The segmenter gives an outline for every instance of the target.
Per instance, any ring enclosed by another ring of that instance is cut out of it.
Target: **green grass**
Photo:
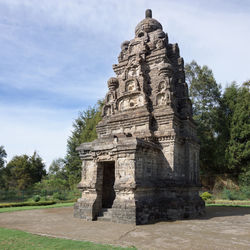
[[[206,206],[209,207],[213,207],[211,206],[216,207],[214,206],[221,207],[250,207],[250,200],[228,200],[216,199],[214,200],[210,200],[206,201]]]
[[[2,228],[0,228],[0,249],[12,249],[10,250],[17,249],[23,249],[27,250],[32,249],[47,249],[45,250],[54,249],[89,249],[94,250],[125,249],[136,249],[134,248],[128,248],[116,247],[108,245],[95,244],[95,243],[79,241],[64,239],[54,238],[35,235],[21,231]]]
[[[40,209],[49,208],[67,207],[73,206],[74,203],[72,202],[68,203],[60,203],[51,205],[35,206],[26,206],[16,207],[12,207],[0,208],[0,213],[7,212],[21,211],[26,210]]]
[[[214,202],[216,203],[229,204],[233,204],[246,205],[250,205],[250,200],[227,200],[219,199],[215,199]]]
[[[250,205],[246,205],[232,204],[221,204],[217,203],[219,204],[206,204],[206,207],[245,207],[250,208]]]

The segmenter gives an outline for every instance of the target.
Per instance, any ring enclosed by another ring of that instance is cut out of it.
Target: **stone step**
[[[106,217],[100,216],[96,219],[99,221],[111,221],[111,217]]]
[[[112,217],[112,209],[110,208],[103,208],[100,212],[98,217],[97,220],[102,221],[110,221]]]
[[[99,215],[104,215],[102,214],[108,211],[108,208],[102,208],[100,212],[99,211]]]
[[[112,211],[105,211],[104,213],[103,211],[103,216],[111,217],[112,215]]]

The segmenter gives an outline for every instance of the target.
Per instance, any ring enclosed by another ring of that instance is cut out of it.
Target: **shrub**
[[[239,176],[239,180],[240,186],[246,186],[250,187],[250,170],[249,170],[247,171],[246,171],[240,174]]]
[[[245,199],[250,199],[250,186],[242,186],[241,185],[240,190],[245,197]]]
[[[42,197],[46,197],[47,195],[47,190],[45,189],[41,189],[40,194]]]
[[[40,201],[41,197],[39,195],[35,195],[34,197],[33,195],[33,200],[36,202]]]
[[[246,171],[245,172],[240,174],[239,179],[240,187],[240,191],[244,194],[245,198],[246,199],[250,199],[250,170]]]
[[[53,199],[58,200],[66,200],[66,194],[61,192],[55,192],[53,195]]]
[[[225,188],[224,188],[222,192],[222,198],[224,199],[231,200],[232,194],[231,196],[231,191]]]
[[[11,207],[29,206],[36,206],[51,205],[56,204],[56,202],[54,201],[40,201],[38,202],[24,202],[12,203],[8,203],[0,204],[0,208]]]
[[[80,197],[81,195],[80,191],[77,189],[73,189],[75,190],[71,190],[67,192],[67,199],[72,200],[74,200]]]
[[[215,200],[209,199],[207,201],[206,199],[206,204],[215,204]]]
[[[205,201],[213,199],[212,198],[212,194],[208,192],[205,192],[200,195],[200,197]]]
[[[222,192],[222,197],[223,199],[232,200],[244,200],[246,198],[244,194],[241,191],[237,190],[231,190],[224,188],[224,190]]]

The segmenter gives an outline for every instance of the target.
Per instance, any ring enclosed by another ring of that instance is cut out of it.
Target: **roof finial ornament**
[[[151,9],[147,9],[145,12],[145,18],[152,18],[152,10]]]

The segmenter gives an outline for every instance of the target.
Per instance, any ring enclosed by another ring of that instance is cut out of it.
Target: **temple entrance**
[[[115,198],[115,192],[114,188],[115,176],[115,162],[113,161],[109,161],[111,162],[102,162],[103,170],[103,177],[102,196],[102,208],[111,208],[113,204],[113,202]]]

